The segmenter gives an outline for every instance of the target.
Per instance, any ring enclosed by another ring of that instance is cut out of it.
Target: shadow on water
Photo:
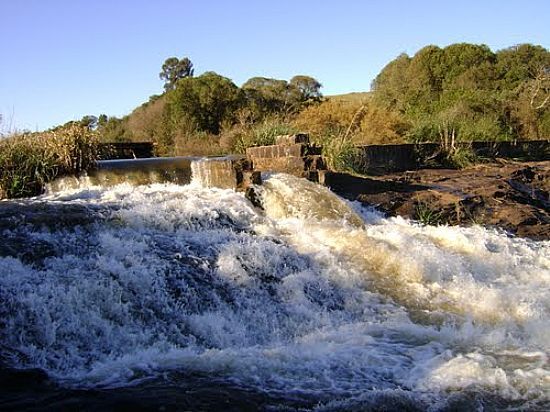
[[[328,412],[351,411],[396,412],[417,412],[429,410],[434,412],[491,411],[547,411],[547,404],[538,402],[528,403],[503,399],[490,393],[468,391],[452,394],[438,405],[430,405],[404,390],[384,391],[367,390],[361,395],[350,399],[327,396],[288,395],[272,394],[249,388],[235,386],[227,381],[210,376],[175,372],[167,373],[162,377],[130,387],[107,389],[69,389],[61,387],[48,380],[46,374],[39,370],[26,370],[0,369],[0,410],[5,411],[88,411],[92,412],[109,411],[226,411],[230,412],[251,411],[309,411]]]

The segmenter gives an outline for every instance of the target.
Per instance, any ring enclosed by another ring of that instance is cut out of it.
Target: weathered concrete
[[[205,159],[196,160],[191,164],[193,179],[199,182],[204,187],[214,187],[226,189],[231,188],[235,188],[237,184],[237,173],[233,165],[232,160],[224,158],[216,159]]]
[[[287,157],[269,158],[255,158],[253,162],[254,169],[260,171],[265,171],[282,172],[301,177],[307,169],[305,157],[288,156]]]
[[[195,161],[191,164],[193,175],[193,179],[197,179],[204,187],[214,187],[228,189],[244,190],[254,184],[261,184],[261,174],[252,170],[250,161],[240,156],[227,156],[229,157],[209,158],[203,158]]]
[[[322,148],[317,146],[313,146],[309,144],[309,136],[306,134],[295,134],[291,135],[276,136],[275,140],[278,144],[269,146],[251,147],[246,150],[247,157],[252,161],[254,170],[265,171],[282,172],[301,177],[309,177],[309,171],[323,170],[326,169],[326,164],[322,156]]]
[[[326,169],[326,164],[321,156],[309,156],[301,157],[287,156],[289,157],[269,158],[258,158],[253,161],[254,169],[260,171],[265,171],[282,172],[294,175],[300,177],[305,177],[306,172]]]
[[[520,141],[498,142],[475,142],[463,144],[466,147],[470,146],[476,155],[479,156],[493,158],[523,158],[531,160],[550,160],[550,140],[539,140],[537,141]]]
[[[427,187],[413,184],[394,181],[387,181],[376,178],[361,177],[339,172],[325,171],[312,172],[311,180],[315,181],[315,173],[317,173],[318,178],[317,182],[329,188],[333,191],[345,197],[355,199],[358,195],[383,193],[388,191],[397,192],[408,192],[428,189]]]
[[[321,155],[311,155],[304,158],[305,168],[305,170],[309,171],[318,170],[325,170],[327,169],[327,165],[324,159]]]
[[[228,188],[243,190],[249,185],[248,180],[258,181],[257,174],[244,175],[244,171],[251,171],[251,163],[242,155],[213,158],[185,157],[157,158],[122,160],[111,160],[99,161],[95,170],[89,171],[89,177],[92,182],[108,186],[124,182],[136,184],[158,183],[169,182],[180,184],[187,184],[191,182],[193,176],[202,181],[205,186]],[[55,182],[51,186],[55,188]]]
[[[421,144],[377,145],[362,146],[358,147],[357,155],[354,160],[354,164],[359,172],[372,175],[382,175],[390,173],[417,170],[423,168],[436,168],[445,167],[445,156],[439,143],[423,143]],[[550,160],[550,141],[546,140],[538,141],[492,142],[472,142],[458,143],[457,146],[470,150],[477,156],[487,158],[518,158],[530,160]]]
[[[309,135],[305,133],[300,133],[296,134],[282,135],[275,137],[275,145],[289,145],[301,143],[304,144],[309,144],[310,140],[309,139]]]
[[[88,172],[89,177],[94,183],[109,186],[125,182],[136,184],[158,183],[169,182],[180,184],[187,184],[191,182],[191,163],[199,159],[195,157],[173,157],[169,158],[154,158],[136,159],[106,160],[97,162],[97,169]]]
[[[424,163],[429,159],[437,157],[440,150],[440,145],[428,143],[420,145],[412,144],[386,145],[376,145],[362,146],[358,147],[357,155],[354,161],[357,170],[365,174],[378,175],[393,172],[398,172],[417,169],[420,165]]]
[[[301,157],[311,155],[321,155],[321,148],[316,146],[311,146],[304,144],[289,144],[287,145],[275,145],[267,146],[251,147],[246,149],[246,155],[253,161],[258,158],[275,158],[292,156],[295,157]]]

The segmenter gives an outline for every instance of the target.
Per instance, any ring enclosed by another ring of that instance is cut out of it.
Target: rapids
[[[473,400],[467,407],[507,407],[542,410],[550,406],[550,242],[535,242],[480,227],[430,227],[399,218],[383,218],[379,213],[345,201],[318,185],[280,173],[268,176],[258,192],[265,210],[256,209],[239,192],[203,187],[197,182],[184,186],[169,184],[98,186],[85,182],[18,203],[16,215],[0,215],[3,246],[0,251],[0,358],[5,366],[22,369],[39,368],[59,387],[70,389],[125,388],[163,382],[185,373],[278,399],[273,408],[283,407],[287,399],[304,399],[302,406],[324,410],[363,408],[375,401],[390,405],[393,398],[422,409],[449,409],[459,395]],[[68,207],[87,219],[62,219]],[[28,252],[38,244],[43,253]],[[35,218],[38,209],[48,217]],[[0,211],[11,202],[0,202]]]

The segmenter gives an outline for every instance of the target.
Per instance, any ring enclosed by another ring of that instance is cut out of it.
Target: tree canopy
[[[207,72],[196,78],[189,77],[181,80],[177,83],[176,87],[167,97],[172,124],[178,124],[181,119],[192,120],[199,129],[211,133],[218,134],[224,120],[230,121],[236,110],[241,104],[242,100],[239,88],[230,80],[213,72]]]
[[[159,74],[160,79],[165,81],[164,86],[165,90],[170,90],[174,89],[177,81],[184,78],[188,77],[192,77],[194,73],[193,65],[191,61],[186,57],[182,58],[181,60],[176,57],[171,57],[165,60],[162,66],[162,70]]]
[[[550,120],[548,110],[550,54],[544,47],[523,44],[493,53],[487,46],[462,43],[441,48],[434,46],[425,46],[412,57],[402,54],[387,65],[376,78],[372,86],[375,102],[388,110],[396,110],[414,124],[408,136],[414,140],[433,140],[450,131],[467,140],[491,140],[497,138],[526,138],[535,139],[550,135]]]
[[[206,153],[220,141],[224,148],[237,147],[230,144],[247,140],[242,135],[272,125],[281,130],[296,127],[320,136],[351,135],[356,144],[459,140],[541,139],[550,137],[550,52],[542,46],[522,44],[494,52],[485,45],[459,43],[443,47],[428,44],[412,56],[402,53],[385,66],[372,83],[370,92],[359,99],[324,98],[321,92],[322,84],[310,75],[298,74],[288,80],[257,76],[249,79],[239,88],[229,79],[213,72],[194,77],[193,65],[189,59],[172,57],[165,60],[159,77],[165,81],[163,93],[154,96],[124,118],[85,116],[80,123],[96,130],[107,141],[146,140],[156,142],[157,154],[166,155],[178,153],[177,147],[190,146],[186,154],[194,154],[200,144]]]

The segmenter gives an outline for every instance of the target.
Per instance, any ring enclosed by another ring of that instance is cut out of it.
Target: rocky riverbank
[[[327,185],[333,190],[343,196],[376,207],[389,215],[399,215],[430,224],[470,225],[477,224],[501,228],[514,235],[539,240],[550,240],[550,161],[528,162],[499,161],[494,163],[478,165],[461,170],[443,169],[426,169],[386,175],[373,178],[362,178],[341,174],[327,175]]]

